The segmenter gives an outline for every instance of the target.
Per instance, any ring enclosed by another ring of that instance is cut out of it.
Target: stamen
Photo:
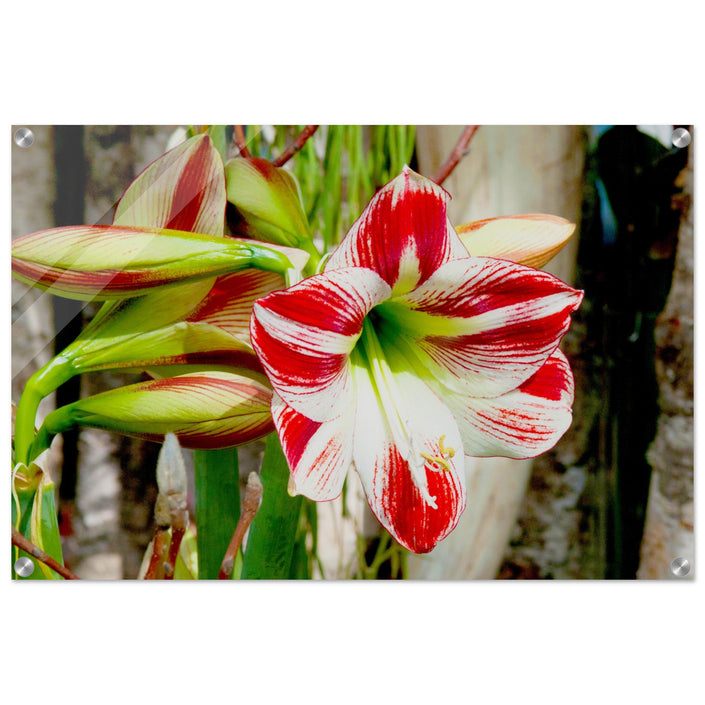
[[[442,469],[448,472],[452,471],[448,460],[454,457],[455,453],[455,449],[451,447],[444,447],[443,442],[446,435],[442,435],[439,440],[439,446],[440,456],[432,456],[426,453],[420,452],[421,457],[430,462],[432,470],[439,471]]]

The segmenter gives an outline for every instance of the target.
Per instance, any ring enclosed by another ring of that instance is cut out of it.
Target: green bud
[[[310,231],[303,207],[299,187],[294,177],[286,169],[275,167],[267,160],[256,158],[236,158],[228,162],[225,167],[227,200],[236,207],[244,222],[244,234],[259,240],[292,247],[305,247],[310,238]]]

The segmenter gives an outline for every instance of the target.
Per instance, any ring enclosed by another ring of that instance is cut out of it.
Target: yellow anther
[[[440,452],[443,457],[453,458],[455,454],[455,451],[453,447],[445,448],[443,444],[443,440],[445,439],[445,434],[439,438],[439,448]]]
[[[451,466],[447,460],[455,456],[455,450],[451,447],[444,447],[443,442],[445,435],[440,437],[438,445],[439,445],[440,456],[434,456],[422,452],[420,453],[421,457],[428,461],[433,465],[436,465],[449,473],[451,470]],[[434,471],[440,468],[433,467]]]
[[[432,456],[428,454],[424,453],[419,453],[422,457],[433,464],[441,466],[441,468],[449,472],[452,470],[446,459],[442,457]],[[438,470],[438,468],[431,468],[435,470]]]

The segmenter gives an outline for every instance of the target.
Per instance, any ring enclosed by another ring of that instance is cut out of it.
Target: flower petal
[[[473,456],[502,456],[514,458],[530,458],[545,452],[555,445],[571,424],[574,393],[573,377],[568,361],[560,350],[556,350],[543,366],[528,380],[517,389],[501,396],[489,399],[465,397],[445,392],[444,399],[455,416],[461,432],[466,455]]]
[[[341,494],[346,475],[352,463],[352,438],[353,418],[350,410],[333,419],[323,422],[312,421],[289,406],[275,393],[272,402],[272,415],[288,463],[292,474],[292,484],[295,494],[301,494],[315,501],[325,501],[334,499]]]
[[[503,259],[537,268],[542,267],[560,251],[570,238],[576,226],[565,219],[556,216],[540,214],[526,214],[480,220],[456,227],[457,233],[470,255]]]
[[[218,236],[223,235],[226,200],[225,174],[222,160],[208,135],[197,135],[174,148],[147,166],[128,188],[118,204],[113,221],[115,225],[174,229]]]
[[[365,317],[372,307],[390,295],[389,286],[373,271],[360,268],[344,268],[311,277],[283,292],[275,292],[255,303],[250,333],[253,345],[275,390],[289,406],[314,421],[325,421],[340,413],[340,409],[350,403],[352,391],[349,375],[348,356],[358,340]]]
[[[326,271],[348,266],[365,267],[377,272],[392,288],[395,295],[409,291],[418,284],[427,280],[441,264],[451,259],[468,255],[446,216],[449,194],[438,185],[405,167],[402,173],[377,192],[326,264]]]
[[[401,545],[417,553],[427,553],[455,527],[465,507],[466,497],[464,480],[462,443],[455,419],[449,410],[431,390],[413,375],[396,372],[391,383],[396,385],[401,408],[386,408],[382,406],[369,372],[365,367],[352,365],[356,396],[356,415],[353,459],[372,510],[382,524]],[[406,429],[407,439],[393,437],[389,416],[396,415]]]
[[[384,318],[384,326],[379,326],[385,346],[404,346],[408,356],[416,357],[425,369],[453,389],[462,390],[474,396],[497,396],[517,388],[540,368],[557,347],[570,322],[570,313],[579,307],[583,295],[549,274],[503,260],[473,257],[446,263],[415,291],[379,306],[374,314]]]
[[[279,274],[252,269],[218,277],[211,289],[195,310],[187,317],[190,322],[208,323],[224,330],[240,341],[250,344],[249,328],[253,305],[255,301],[275,291],[285,289],[285,280]]]
[[[117,299],[104,303],[99,312],[83,330],[77,339],[83,346],[89,341],[99,346],[109,341],[161,328],[188,317],[213,287],[216,278],[211,278],[166,288],[158,288],[146,295],[131,298]]]

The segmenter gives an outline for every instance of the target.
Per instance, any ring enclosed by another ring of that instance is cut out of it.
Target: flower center
[[[440,436],[437,445],[413,421],[413,387],[407,390],[404,385],[407,377],[415,377],[412,366],[393,345],[383,346],[374,325],[384,324],[383,318],[367,317],[359,341],[353,354],[353,359],[357,354],[365,360],[360,360],[376,394],[380,410],[387,424],[392,440],[401,456],[407,463],[412,480],[427,504],[437,509],[436,497],[430,494],[426,470],[451,472],[452,468],[449,461],[455,454],[455,449],[444,445],[445,435]]]

